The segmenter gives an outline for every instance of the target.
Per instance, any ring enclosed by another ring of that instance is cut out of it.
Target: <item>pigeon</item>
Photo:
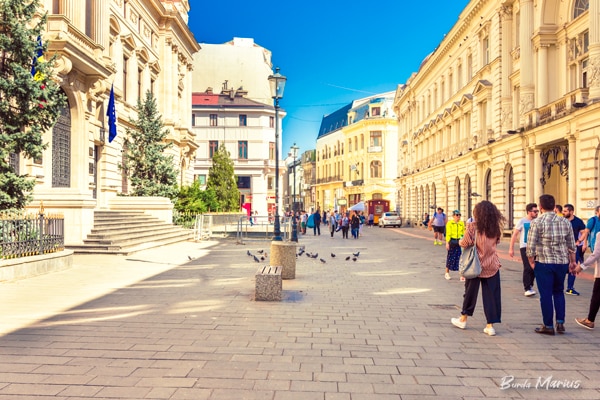
[[[258,250],[257,253],[262,254],[263,254],[264,250]]]
[[[192,257],[188,255],[189,256],[187,256],[189,260],[193,260],[193,258]]]
[[[298,253],[299,257],[300,256],[305,252],[304,248],[300,248],[299,252]]]
[[[321,263],[326,263],[326,261],[324,259],[320,258]]]
[[[264,255],[263,257],[262,255],[260,258],[261,261],[264,261],[265,259]]]
[[[258,258],[255,256],[253,256],[254,261],[258,263],[259,262],[260,262]]]
[[[314,258],[317,258],[318,257],[318,253],[316,253],[310,257]]]
[[[356,253],[353,253],[354,256],[357,257],[360,255],[360,251]]]
[[[312,255],[310,253],[306,253],[307,258],[308,257],[312,257]]]
[[[346,261],[350,260],[351,256],[347,256],[345,259]]]
[[[247,249],[247,254],[248,256],[252,256],[252,253],[248,250]]]
[[[351,259],[355,262],[358,260],[356,259],[358,258],[354,257]]]
[[[331,257],[333,258],[337,256],[333,253],[331,253]]]

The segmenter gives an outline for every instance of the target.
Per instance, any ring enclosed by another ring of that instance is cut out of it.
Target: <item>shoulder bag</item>
[[[475,230],[473,245],[467,247],[463,249],[460,259],[459,264],[459,271],[460,275],[467,279],[472,279],[478,277],[481,273],[481,266],[477,252],[476,245],[476,232]]]

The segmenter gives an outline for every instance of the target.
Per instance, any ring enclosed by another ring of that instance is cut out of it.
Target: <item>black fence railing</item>
[[[0,259],[9,259],[51,253],[64,250],[64,217],[60,215],[28,214],[11,213],[0,213]]]

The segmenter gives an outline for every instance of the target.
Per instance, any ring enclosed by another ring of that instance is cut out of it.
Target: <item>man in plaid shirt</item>
[[[575,256],[576,248],[571,223],[566,219],[559,216],[554,212],[555,200],[552,195],[544,194],[539,199],[539,206],[543,214],[531,222],[528,238],[527,255],[530,264],[534,271],[540,297],[540,302],[543,319],[543,325],[535,330],[538,334],[555,335],[553,320],[556,312],[556,331],[560,334],[565,333],[564,322],[566,310],[564,290],[565,275],[576,268],[576,261]]]

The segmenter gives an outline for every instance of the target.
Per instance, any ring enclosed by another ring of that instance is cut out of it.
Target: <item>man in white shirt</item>
[[[528,297],[535,295],[537,293],[533,289],[533,285],[535,278],[534,270],[531,267],[528,259],[526,255],[527,241],[527,237],[531,222],[531,221],[537,217],[539,213],[539,209],[536,203],[530,203],[526,205],[527,216],[518,221],[518,222],[514,229],[509,248],[509,255],[511,259],[514,255],[514,243],[519,238],[520,250],[523,266],[523,277],[522,277],[524,288],[524,295]]]

